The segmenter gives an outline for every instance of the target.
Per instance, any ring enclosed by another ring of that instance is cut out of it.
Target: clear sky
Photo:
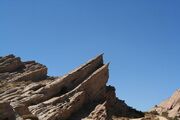
[[[105,62],[111,62],[110,67],[110,78],[108,83],[116,87],[116,93],[119,98],[124,100],[130,105],[140,110],[147,110],[156,104],[170,96],[177,88],[180,88],[180,0],[104,0],[15,0],[0,0],[0,56],[3,56],[12,53],[18,56],[21,56],[23,60],[35,60],[46,65],[49,69],[49,75],[60,76],[75,68],[99,54],[104,53]]]

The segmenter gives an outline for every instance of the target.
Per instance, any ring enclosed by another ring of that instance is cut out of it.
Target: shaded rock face
[[[61,77],[53,77],[47,76],[47,68],[43,65],[34,61],[22,62],[20,58],[13,55],[9,55],[4,57],[0,57],[0,112],[3,114],[0,116],[0,120],[11,120],[15,119],[20,120],[26,119],[37,120],[82,120],[80,119],[89,120],[111,120],[113,116],[136,118],[144,116],[142,112],[136,110],[130,107],[123,101],[118,99],[116,96],[114,87],[106,85],[109,77],[109,70],[108,68],[109,64],[104,64],[102,55],[98,56],[77,68],[65,75]],[[13,118],[9,118],[10,115]]]
[[[172,96],[158,105],[157,104],[154,108],[153,107],[151,111],[156,111],[160,114],[164,116],[168,116],[168,117],[180,119],[180,89],[179,89],[175,91]]]
[[[0,120],[15,120],[15,115],[13,109],[8,102],[0,102]]]

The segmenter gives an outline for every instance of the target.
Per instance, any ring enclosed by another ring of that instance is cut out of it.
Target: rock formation
[[[150,111],[155,111],[159,113],[160,115],[165,116],[176,119],[180,120],[180,89],[178,90],[176,90],[172,96],[158,105],[157,105]]]
[[[82,65],[76,69],[61,77],[53,77],[47,76],[47,67],[34,61],[22,62],[20,58],[13,55],[9,55],[4,57],[0,57],[0,120],[23,120],[27,119],[32,120],[92,120],[112,120],[113,116],[120,117],[125,117],[134,118],[143,117],[145,114],[130,107],[123,101],[118,99],[116,96],[114,87],[106,85],[109,77],[109,72],[108,68],[109,64],[104,64],[103,59],[103,55],[100,55],[89,61],[86,64]]]

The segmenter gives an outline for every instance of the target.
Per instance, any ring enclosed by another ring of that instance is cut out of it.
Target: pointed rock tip
[[[104,53],[100,53],[102,54],[98,54],[95,58],[102,57],[103,58]]]
[[[110,63],[106,63],[108,64],[104,64],[102,67],[102,68],[106,68],[104,67],[108,68]]]
[[[110,63],[109,61],[106,65],[109,67]]]
[[[100,54],[95,57],[94,57],[87,62],[86,64],[98,59],[100,59],[103,63],[103,54],[104,53]]]
[[[101,53],[100,55],[99,53],[99,56],[103,56],[104,54],[105,53]]]

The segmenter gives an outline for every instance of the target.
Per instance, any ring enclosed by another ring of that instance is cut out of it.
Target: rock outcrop
[[[172,96],[158,105],[157,105],[150,111],[155,111],[159,113],[161,115],[166,116],[172,118],[178,118],[176,119],[180,120],[180,89],[179,89],[175,91]]]
[[[113,116],[134,118],[143,117],[145,114],[130,107],[123,101],[118,99],[116,96],[114,87],[106,85],[109,77],[109,70],[108,68],[109,64],[104,64],[103,59],[103,55],[100,55],[89,61],[85,64],[81,66],[67,74],[61,77],[53,77],[47,76],[47,67],[34,61],[22,62],[20,58],[13,55],[9,55],[4,57],[0,57],[0,116],[0,120],[14,120],[12,119],[21,120],[29,119],[34,120],[96,120],[109,120],[113,119]]]

